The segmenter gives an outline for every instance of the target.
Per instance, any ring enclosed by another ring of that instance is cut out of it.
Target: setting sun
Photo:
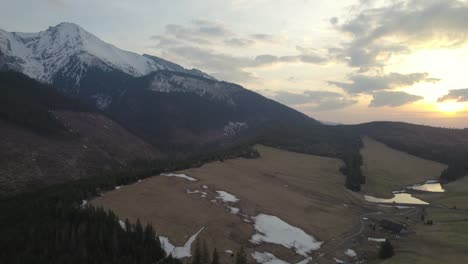
[[[451,114],[458,112],[464,109],[464,104],[453,101],[445,101],[447,102],[443,102],[437,103],[437,106],[438,110],[444,113]]]

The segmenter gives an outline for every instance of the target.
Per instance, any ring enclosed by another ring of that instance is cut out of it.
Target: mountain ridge
[[[113,45],[103,41],[74,23],[63,22],[46,30],[34,33],[8,32],[0,29],[0,51],[4,56],[12,58],[8,61],[0,62],[0,67],[19,70],[29,76],[42,82],[51,83],[57,74],[65,75],[69,74],[71,78],[75,78],[75,84],[79,85],[81,74],[90,66],[96,66],[101,67],[105,70],[115,69],[136,77],[142,76],[158,70],[168,70],[189,73],[207,78],[213,78],[207,74],[194,69],[188,70],[179,65],[151,55],[142,55],[132,52],[123,50]]]

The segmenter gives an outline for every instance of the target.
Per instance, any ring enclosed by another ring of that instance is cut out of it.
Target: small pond
[[[414,197],[411,194],[407,193],[396,193],[393,198],[389,199],[378,198],[366,195],[364,195],[364,197],[367,201],[377,203],[388,203],[407,204],[414,204],[427,205],[428,203],[424,201]]]
[[[426,183],[422,184],[417,184],[406,188],[409,189],[427,192],[445,192],[445,191],[439,182],[431,180],[432,181],[427,181]]]

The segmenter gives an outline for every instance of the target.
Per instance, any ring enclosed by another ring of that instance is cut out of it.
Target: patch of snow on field
[[[168,256],[171,255],[175,248],[175,246],[171,244],[168,238],[167,237],[159,236],[159,239],[162,246],[164,250]]]
[[[268,252],[263,252],[263,253],[255,251],[256,252],[252,253],[252,257],[254,258],[257,263],[266,264],[289,264],[289,263],[279,259],[275,256],[272,254]]]
[[[225,202],[230,202],[234,203],[239,201],[239,199],[234,195],[224,191],[215,191],[218,193],[218,197],[216,198],[223,200]]]
[[[350,257],[356,257],[357,255],[355,251],[351,249],[347,249],[344,254]]]
[[[185,179],[191,181],[196,181],[198,180],[185,174],[166,173],[162,173],[161,176],[170,177],[176,177]]]
[[[188,190],[186,190],[186,193],[189,194],[197,194],[197,193],[201,194],[202,199],[203,198],[206,198],[207,197],[207,193],[199,190],[192,191]]]
[[[117,186],[116,185],[115,190],[119,190],[121,187],[122,186]]]
[[[207,185],[203,185],[202,188],[204,189],[208,189],[208,186]]]
[[[252,254],[252,256],[256,262],[262,264],[288,264],[290,263],[280,259],[279,259],[275,256],[272,254],[268,252],[263,252],[263,253],[256,251]],[[295,264],[306,264],[312,260],[312,258],[310,257],[308,257],[303,260]]]
[[[126,225],[124,221],[120,220],[119,219],[119,224],[121,228],[125,231],[126,231]]]
[[[240,210],[239,208],[233,207],[227,207],[229,208],[231,213],[234,214],[238,214]]]
[[[229,254],[233,255],[235,253],[231,250],[225,250],[226,253]]]
[[[386,241],[386,238],[374,238],[368,237],[368,241],[378,242],[382,243]]]
[[[346,263],[344,261],[336,258],[333,258],[336,263]]]
[[[278,217],[264,214],[260,214],[255,217],[255,228],[257,233],[253,235],[250,241],[255,244],[259,244],[263,242],[267,242],[281,245],[289,249],[294,248],[297,254],[307,257],[310,251],[319,249],[322,243],[317,241],[315,238],[309,235],[302,230],[296,227],[290,225],[279,218]]]
[[[191,247],[193,243],[196,239],[200,232],[202,232],[205,227],[202,227],[198,232],[191,236],[187,242],[185,243],[183,247],[176,247],[172,244],[170,242],[168,238],[160,236],[159,238],[162,245],[167,255],[171,255],[175,258],[180,259],[187,257],[191,257]]]

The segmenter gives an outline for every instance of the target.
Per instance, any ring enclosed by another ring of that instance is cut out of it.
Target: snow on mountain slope
[[[230,83],[217,81],[192,75],[173,73],[165,71],[161,71],[153,75],[148,89],[158,92],[187,92],[196,94],[200,96],[208,96],[214,99],[224,101],[230,105],[235,105],[235,104],[231,97],[231,93],[244,90],[243,88],[237,85]]]
[[[176,64],[148,55],[143,56],[135,53],[122,50],[101,40],[77,25],[70,23],[63,23],[38,33],[23,33],[0,31],[0,57],[0,68],[12,68],[20,71],[31,77],[41,81],[50,83],[58,73],[74,79],[78,86],[82,74],[86,72],[89,66],[95,66],[107,71],[115,69],[134,76],[142,76],[158,70],[165,70],[195,74],[206,78],[211,76],[195,70],[188,70]]]

